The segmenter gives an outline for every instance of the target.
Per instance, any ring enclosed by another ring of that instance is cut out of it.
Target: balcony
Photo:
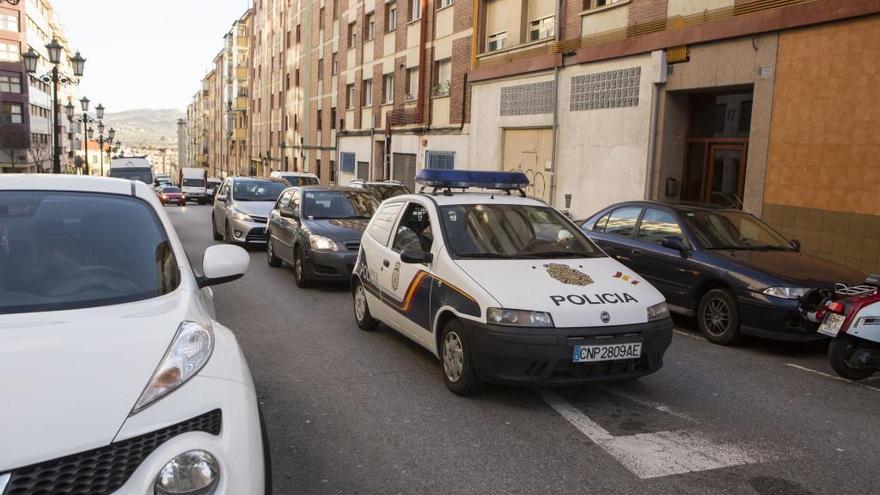
[[[240,80],[247,80],[249,76],[249,68],[245,66],[240,66],[236,68],[235,73],[236,78]]]
[[[248,108],[248,96],[240,96],[236,97],[234,105],[234,110],[239,111],[246,111]]]

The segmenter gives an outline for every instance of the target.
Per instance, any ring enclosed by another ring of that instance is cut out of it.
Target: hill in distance
[[[177,145],[177,120],[186,117],[185,112],[172,109],[139,109],[112,113],[108,112],[104,115],[104,122],[107,128],[113,127],[116,132],[116,138],[126,146],[153,146],[157,147]]]

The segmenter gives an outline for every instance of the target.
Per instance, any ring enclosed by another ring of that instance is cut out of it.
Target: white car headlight
[[[784,299],[797,299],[807,294],[812,289],[785,287],[771,287],[764,290],[762,294]]]
[[[663,302],[647,307],[647,321],[655,321],[667,318],[670,314],[666,302]]]
[[[219,482],[220,471],[219,464],[210,453],[200,450],[193,450],[180,454],[163,466],[156,479],[154,491],[155,495],[212,495]]]
[[[214,345],[214,335],[210,323],[200,323],[189,321],[183,321],[180,325],[169,347],[152,376],[148,384],[133,408],[132,414],[137,413],[183,384],[198,373],[210,358]]]
[[[338,247],[336,243],[331,239],[327,237],[313,234],[309,236],[309,242],[312,249],[318,250],[322,250],[337,251]]]
[[[250,215],[247,214],[238,210],[232,210],[232,214],[234,219],[238,220],[243,221],[253,221]]]
[[[520,310],[499,308],[487,308],[487,321],[491,324],[531,327],[553,327],[554,325],[551,315],[546,312]]]

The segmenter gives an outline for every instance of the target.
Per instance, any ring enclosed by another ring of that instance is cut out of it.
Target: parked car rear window
[[[384,204],[375,214],[366,232],[382,245],[387,245],[391,234],[393,225],[404,203],[400,202]]]
[[[320,184],[317,178],[306,176],[282,176],[282,178],[288,182],[292,186],[296,187],[301,186],[316,185]]]
[[[110,305],[152,298],[173,291],[180,284],[180,272],[166,233],[151,207],[145,202],[134,197],[104,194],[44,191],[0,191],[0,275],[0,314],[63,310]]]
[[[635,229],[636,222],[641,211],[641,207],[624,207],[616,210],[609,216],[606,224],[600,228],[598,223],[596,230],[610,234],[618,235],[626,237],[630,237]]]
[[[179,188],[175,187],[163,187],[162,189],[162,193],[180,193],[181,191]]]

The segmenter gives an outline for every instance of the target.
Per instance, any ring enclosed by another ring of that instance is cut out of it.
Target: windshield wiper
[[[724,246],[714,246],[706,248],[708,250],[749,250],[753,248],[746,246],[744,246],[722,245]]]
[[[477,252],[475,253],[464,253],[456,254],[456,258],[463,258],[486,259],[506,259],[510,258],[509,256],[497,253],[485,252]]]
[[[591,257],[591,254],[568,251],[544,251],[546,252],[526,253],[519,253],[513,257],[520,258],[532,259],[555,258],[587,258]]]
[[[762,251],[786,251],[793,250],[793,248],[789,247],[782,246],[764,245],[759,246],[754,246],[750,248],[752,249]]]

